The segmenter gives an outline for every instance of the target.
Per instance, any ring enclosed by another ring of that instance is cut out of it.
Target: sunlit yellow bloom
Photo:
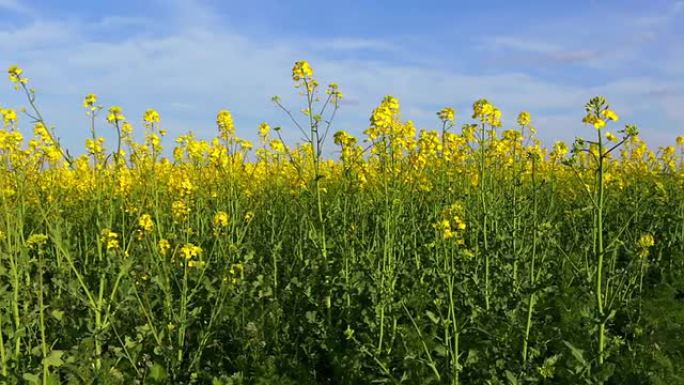
[[[594,126],[594,128],[599,129],[605,127],[606,123],[606,121],[593,115],[588,115],[583,118],[583,123],[590,124]]]
[[[138,225],[140,229],[144,232],[151,232],[154,228],[154,222],[152,218],[149,214],[142,214],[138,220]]]
[[[528,126],[531,122],[531,116],[529,112],[523,111],[524,112],[520,112],[517,118],[517,121],[518,125],[523,126]]]
[[[170,249],[171,247],[170,243],[169,241],[165,239],[161,239],[158,243],[158,248],[161,255],[166,255]]]
[[[27,239],[26,243],[28,247],[28,248],[33,250],[42,248],[47,242],[48,240],[48,236],[44,234],[33,234]]]
[[[185,218],[189,213],[190,211],[186,204],[182,201],[176,201],[172,202],[172,213],[173,217],[177,220],[181,220]]]
[[[654,238],[651,233],[646,233],[642,235],[641,235],[638,241],[639,251],[639,256],[642,258],[646,257],[649,253],[649,249],[654,246],[655,243]]]
[[[602,115],[608,120],[614,121],[618,121],[619,120],[619,116],[613,111],[608,109],[602,111]]]
[[[223,227],[227,227],[229,223],[229,217],[227,213],[223,211],[219,211],[214,215],[213,220],[213,225],[218,228]]]
[[[270,127],[267,123],[264,122],[260,124],[258,128],[259,137],[263,140],[265,140],[268,136],[271,128]]]
[[[144,122],[148,125],[154,124],[160,122],[160,116],[158,112],[154,109],[147,109],[144,113],[143,118]]]
[[[110,251],[118,249],[120,247],[119,238],[119,234],[108,229],[103,229],[101,232],[101,236],[106,247],[106,250]]]
[[[93,93],[88,93],[84,98],[83,103],[83,107],[92,111],[96,109],[95,104],[97,100],[97,96]]]
[[[313,69],[307,61],[301,60],[303,61],[297,61],[294,65],[292,71],[292,77],[294,81],[299,81],[303,79],[308,79],[313,77]]]
[[[188,267],[191,268],[202,268],[206,265],[206,261],[191,260],[189,261],[188,262]]]
[[[454,122],[455,118],[455,109],[451,107],[445,107],[437,113],[437,114],[439,118],[442,122]]]
[[[112,124],[116,124],[125,120],[126,119],[120,106],[113,106],[109,108],[107,117],[107,121]]]
[[[225,139],[228,139],[234,135],[235,129],[231,112],[227,110],[221,110],[217,115],[216,121],[221,137]]]
[[[332,102],[336,105],[344,97],[343,93],[339,90],[339,87],[337,83],[330,83],[327,90],[326,91],[327,94],[331,95],[332,99]]]
[[[8,69],[9,80],[17,85],[21,84],[25,84],[24,85],[28,83],[28,79],[22,76],[24,70],[17,65],[11,65]]]
[[[198,257],[201,253],[203,251],[202,248],[191,243],[185,243],[180,250],[181,255],[187,260],[189,260],[195,257]]]
[[[276,153],[285,153],[286,151],[285,145],[280,140],[274,139],[269,144],[272,150]]]
[[[606,132],[606,139],[611,142],[616,142],[618,141],[618,137],[614,135],[614,134],[610,132]]]
[[[86,139],[86,148],[89,154],[92,155],[98,155],[103,153],[104,151],[104,138],[100,137],[99,137],[94,140],[92,139]]]
[[[498,108],[493,105],[486,99],[481,99],[476,101],[473,105],[473,119],[479,119],[482,123],[486,123],[493,127],[501,127],[501,112]]]
[[[5,108],[0,108],[0,114],[2,115],[3,121],[6,124],[10,124],[16,121],[17,119],[17,114],[15,110],[10,108],[4,109]]]

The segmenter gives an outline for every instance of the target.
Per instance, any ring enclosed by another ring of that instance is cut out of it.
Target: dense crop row
[[[342,95],[335,83],[322,90],[307,62],[296,62],[292,77],[304,101],[303,115],[292,114],[276,97],[274,101],[306,141],[296,145],[284,143],[280,131],[261,124],[258,145],[237,137],[230,111],[217,113],[218,136],[209,142],[184,134],[165,150],[159,114],[151,109],[144,114],[144,142],[134,142],[131,125],[120,107],[101,109],[92,93],[83,100],[92,127],[86,154],[75,158],[63,147],[36,107],[36,96],[19,66],[10,68],[10,81],[29,98],[25,119],[33,125],[33,138],[24,141],[16,111],[1,108],[4,127],[0,132],[0,383],[67,384],[339,384],[395,383],[416,384],[684,384],[684,155],[684,136],[673,145],[652,152],[639,138],[636,126],[617,127],[618,116],[600,96],[589,101],[585,109],[586,137],[569,146],[559,142],[546,149],[536,138],[530,114],[521,112],[513,129],[503,129],[500,110],[484,98],[473,103],[472,119],[457,129],[454,109],[446,108],[438,113],[439,130],[419,132],[400,116],[399,100],[387,96],[373,112],[363,141],[330,127]],[[107,147],[97,131],[115,129],[119,141]],[[335,161],[322,156],[324,144],[340,150]]]

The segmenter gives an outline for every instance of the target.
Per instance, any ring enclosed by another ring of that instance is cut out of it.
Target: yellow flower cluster
[[[180,253],[186,262],[189,268],[203,268],[207,263],[199,258],[204,250],[202,248],[191,243],[186,243],[180,248]]]
[[[97,98],[96,94],[92,93],[88,93],[84,98],[83,103],[83,107],[88,110],[93,111],[94,111],[98,108],[96,106]]]
[[[455,120],[455,109],[451,107],[446,107],[442,109],[437,113],[438,117],[442,122],[447,123],[453,123]]]
[[[44,234],[33,234],[31,235],[30,235],[26,242],[27,247],[32,250],[36,250],[40,249],[45,246],[48,240],[48,236]]]
[[[517,118],[517,122],[519,126],[529,126],[531,123],[531,116],[529,112],[523,111],[524,112],[520,112]]]
[[[586,104],[585,109],[587,113],[582,120],[583,123],[593,125],[598,130],[599,130],[606,126],[607,121],[619,121],[619,116],[614,111],[610,109],[604,97],[594,97]]]
[[[15,123],[17,120],[17,114],[15,110],[10,108],[0,108],[0,115],[4,124],[5,125],[9,125]]]
[[[198,257],[201,253],[203,251],[202,248],[191,243],[186,243],[186,244],[182,246],[180,252],[183,257],[187,260],[189,260],[195,257]]]
[[[166,239],[160,239],[158,243],[158,248],[159,252],[162,256],[166,256],[171,248],[170,242]]]
[[[138,225],[140,230],[145,233],[149,233],[153,231],[154,229],[154,222],[150,214],[142,214],[138,220]]]
[[[107,121],[112,124],[117,124],[126,120],[126,118],[123,114],[123,109],[119,106],[113,106],[109,108],[107,117]]]
[[[640,247],[645,248],[649,248],[654,246],[655,242],[652,234],[648,233],[642,235],[639,239],[638,243]]]
[[[217,114],[216,123],[219,130],[219,134],[222,139],[227,140],[231,139],[235,134],[235,129],[232,115],[230,111],[226,110],[222,110]]]
[[[458,244],[463,244],[463,240],[462,235],[466,228],[466,224],[464,218],[464,208],[462,204],[457,202],[442,210],[440,217],[442,218],[433,225],[433,226],[438,232],[444,240],[455,239]]]
[[[501,111],[487,100],[485,99],[481,99],[476,101],[473,105],[473,112],[472,119],[479,119],[481,123],[490,125],[493,127],[500,127],[502,123],[501,122]]]
[[[160,122],[160,116],[158,112],[154,109],[148,109],[144,112],[143,119],[143,120],[147,126],[149,126]]]
[[[301,61],[297,61],[294,65],[292,71],[292,79],[295,81],[299,81],[303,79],[308,79],[313,77],[313,70],[309,62],[303,60]]]
[[[21,85],[25,85],[29,82],[27,78],[23,76],[23,69],[17,65],[11,65],[8,70],[9,80],[17,86]]]
[[[637,243],[638,249],[638,253],[639,257],[644,258],[649,255],[649,250],[655,245],[655,241],[653,235],[649,233],[646,233],[641,235]]]
[[[215,214],[214,213],[214,218],[212,221],[214,225],[214,228],[218,229],[226,227],[228,227],[228,213],[224,211],[220,211]]]
[[[107,251],[112,251],[116,250],[120,248],[119,234],[110,229],[106,228],[101,231],[101,235],[102,243],[104,244]]]

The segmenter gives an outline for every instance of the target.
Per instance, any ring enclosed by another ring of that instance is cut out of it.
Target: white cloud
[[[50,121],[58,125],[58,130],[70,145],[80,146],[87,131],[85,117],[80,109],[81,97],[88,92],[96,92],[104,105],[121,104],[131,121],[138,121],[144,109],[154,107],[159,109],[165,125],[173,135],[192,129],[201,136],[213,135],[214,115],[219,108],[229,108],[234,112],[239,134],[253,138],[257,123],[266,120],[275,125],[289,126],[287,118],[271,105],[270,97],[278,93],[295,112],[300,104],[290,78],[291,63],[302,58],[310,60],[320,81],[338,81],[347,98],[338,116],[338,127],[359,134],[366,128],[369,113],[385,94],[393,94],[401,99],[404,119],[414,119],[420,128],[437,126],[435,111],[446,105],[456,106],[460,123],[469,120],[470,106],[475,99],[486,97],[501,107],[508,122],[512,123],[516,114],[524,109],[533,113],[543,140],[570,139],[584,130],[579,122],[585,101],[596,94],[605,94],[627,121],[665,110],[669,122],[684,125],[684,117],[676,106],[683,94],[681,84],[645,77],[598,83],[593,87],[576,84],[563,84],[518,72],[501,72],[492,74],[464,73],[446,69],[445,59],[433,58],[433,66],[409,64],[381,59],[384,55],[374,55],[375,59],[361,59],[354,55],[357,51],[391,52],[396,55],[411,53],[410,47],[382,40],[339,37],[326,39],[291,40],[286,36],[264,41],[217,27],[214,14],[192,2],[178,2],[178,12],[185,12],[183,24],[168,35],[139,34],[118,40],[99,40],[84,31],[106,31],[134,24],[144,26],[145,19],[124,17],[106,18],[93,22],[37,20],[19,29],[0,32],[0,50],[11,53],[0,58],[2,67],[15,62],[21,64],[40,92],[39,101]],[[543,54],[571,55],[554,43],[524,41],[501,37],[497,44]],[[329,53],[345,51],[344,60]],[[667,98],[658,98],[665,90],[669,93]],[[297,137],[296,130],[290,130],[292,139]]]
[[[31,9],[27,6],[16,0],[0,0],[0,9],[4,9],[18,13],[32,13]]]

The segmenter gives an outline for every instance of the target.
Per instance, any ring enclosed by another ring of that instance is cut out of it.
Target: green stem
[[[604,165],[603,142],[600,128],[598,131],[598,150],[599,154],[598,161],[598,171],[597,184],[598,190],[597,194],[596,223],[597,254],[598,260],[597,264],[596,287],[596,293],[597,307],[599,319],[598,344],[599,353],[598,358],[599,365],[602,366],[604,362],[605,334],[605,323],[604,316],[603,293],[602,287],[604,255],[603,230],[604,194]]]
[[[528,357],[529,336],[532,324],[532,316],[536,298],[534,289],[535,281],[535,273],[536,253],[538,240],[537,225],[538,204],[536,182],[536,159],[532,158],[532,178],[533,200],[533,234],[532,253],[529,274],[529,282],[531,293],[528,302],[525,336],[523,342],[522,356],[524,365],[526,365]]]

